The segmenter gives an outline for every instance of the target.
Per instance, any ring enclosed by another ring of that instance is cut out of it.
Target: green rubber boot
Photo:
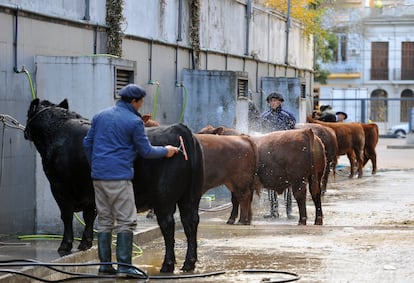
[[[117,261],[128,265],[118,265],[118,275],[123,276],[135,278],[146,279],[147,275],[131,265],[132,261],[132,255],[133,233],[131,232],[121,232],[117,234],[117,246],[116,251]]]
[[[100,261],[101,262],[112,262],[111,255],[112,232],[101,232],[99,233],[98,234],[98,253]],[[115,275],[118,271],[112,267],[114,266],[108,264],[108,265],[104,264],[106,265],[100,265],[99,271],[98,271],[100,275]]]

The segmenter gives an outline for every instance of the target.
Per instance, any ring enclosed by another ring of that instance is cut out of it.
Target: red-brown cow
[[[279,194],[291,186],[292,192],[297,202],[299,210],[299,225],[306,225],[307,218],[306,205],[306,183],[309,182],[309,191],[315,206],[315,225],[322,225],[323,221],[323,216],[321,204],[321,181],[326,165],[325,149],[321,140],[315,135],[311,129],[296,129],[298,130],[279,131],[273,132],[257,137],[253,137],[257,145],[259,152],[259,163],[258,174],[261,182],[265,188],[275,190]]]
[[[298,129],[294,130],[273,132],[252,138],[257,145],[259,153],[259,160],[258,175],[263,186],[268,189],[272,189],[276,191],[280,194],[290,187],[297,202],[299,210],[299,224],[306,225],[307,218],[306,205],[306,186],[309,182],[309,190],[315,206],[315,225],[322,225],[323,221],[323,216],[321,204],[321,190],[320,185],[326,164],[325,149],[321,140],[315,135],[311,129]],[[207,126],[198,133],[223,134],[238,134],[236,130],[223,127],[215,128],[211,126]]]
[[[346,154],[350,162],[350,178],[354,177],[354,168],[358,167],[358,176],[360,179],[363,175],[363,164],[364,156],[365,136],[363,128],[361,124],[355,122],[351,123],[347,123],[325,122],[313,119],[311,116],[307,116],[308,122],[318,124],[332,128],[335,132],[338,144],[338,155],[342,155]]]
[[[326,192],[326,189],[331,168],[335,174],[335,170],[337,163],[338,149],[338,145],[335,132],[333,129],[317,124],[307,123],[298,123],[295,127],[299,129],[305,128],[309,128],[313,130],[316,135],[320,138],[323,143],[325,147],[325,152],[327,160],[326,166],[324,174],[322,178],[321,187],[322,193]]]
[[[257,176],[258,151],[255,143],[247,136],[223,136],[196,134],[196,137],[202,146],[204,161],[204,178],[203,193],[214,187],[221,185],[225,185],[232,193],[232,197],[236,198],[241,207],[240,214],[239,223],[244,224],[250,224],[252,218],[251,205],[254,190],[258,193],[261,187]],[[232,212],[227,222],[229,224],[234,224],[238,214],[238,207],[233,207]]]
[[[363,166],[365,166],[369,160],[371,160],[372,166],[372,174],[376,174],[377,170],[377,162],[376,147],[378,143],[379,135],[379,130],[377,124],[373,123],[361,123],[362,126],[364,130],[365,135],[365,139],[364,156]]]

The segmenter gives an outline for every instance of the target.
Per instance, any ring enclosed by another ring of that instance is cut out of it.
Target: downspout
[[[289,49],[289,33],[291,21],[290,14],[290,9],[291,7],[290,0],[288,0],[288,6],[286,24],[286,40],[285,57],[285,64],[288,65],[289,65],[288,59]]]
[[[13,39],[13,49],[14,63],[14,67],[13,69],[15,73],[19,73],[20,72],[17,67],[17,54],[18,36],[18,21],[19,7],[17,6],[16,8],[14,24]]]
[[[177,34],[178,32],[177,38],[177,42],[183,41],[182,40],[182,0],[179,0],[178,5],[178,29]]]
[[[84,20],[89,21],[90,19],[90,0],[85,0],[85,11]]]
[[[250,27],[251,15],[252,9],[251,0],[247,0],[246,9],[246,30],[245,47],[245,55],[248,56],[249,54],[249,39]]]

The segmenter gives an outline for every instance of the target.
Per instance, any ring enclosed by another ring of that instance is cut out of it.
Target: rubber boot
[[[140,270],[132,266],[131,267],[132,259],[132,251],[133,237],[133,233],[128,231],[124,232],[117,233],[117,246],[116,251],[117,261],[128,265],[122,265],[118,264],[118,276],[124,276],[134,278],[147,279],[147,274],[140,272]]]
[[[273,190],[268,190],[269,199],[270,205],[270,212],[268,215],[264,215],[264,218],[279,218],[278,207],[277,193]]]
[[[286,190],[285,191],[285,201],[287,217],[288,219],[292,219],[295,217],[292,214],[292,192],[290,188]]]
[[[99,233],[98,234],[98,255],[101,263],[102,262],[112,262],[111,255],[112,233],[110,232],[101,232]],[[118,272],[113,267],[113,266],[108,264],[109,265],[100,265],[99,271],[98,271],[100,275],[114,275]]]

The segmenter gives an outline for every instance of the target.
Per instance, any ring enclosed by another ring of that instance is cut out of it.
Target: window
[[[388,42],[372,42],[371,47],[371,80],[388,80]]]
[[[408,89],[407,89],[403,91],[401,95],[401,98],[410,98],[413,100],[401,100],[400,115],[400,121],[403,122],[408,122],[409,120],[409,112],[408,114],[409,108],[414,108],[414,95],[412,90]]]
[[[402,42],[401,66],[401,80],[414,80],[414,42]]]
[[[342,62],[346,62],[347,60],[347,36],[345,35],[341,35],[340,38],[340,61]]]

